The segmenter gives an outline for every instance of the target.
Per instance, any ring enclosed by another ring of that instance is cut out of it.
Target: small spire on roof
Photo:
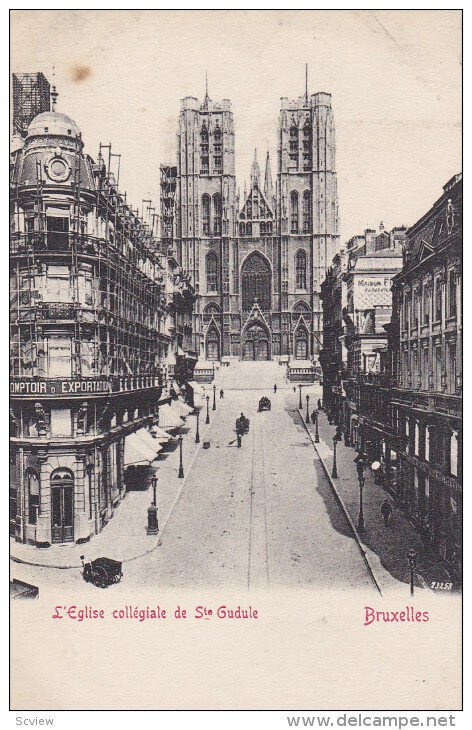
[[[264,195],[268,203],[271,205],[273,204],[274,191],[273,186],[271,168],[270,158],[269,151],[267,151],[265,170],[264,187]]]
[[[53,84],[52,89],[50,93],[50,103],[51,111],[55,111],[55,107],[57,102],[58,95],[59,95],[56,89],[55,80],[55,66],[53,66],[52,76],[53,78]]]
[[[208,74],[206,70],[205,72],[205,94],[204,101],[203,105],[206,110],[210,101],[208,90]]]
[[[257,148],[254,151],[254,158],[253,162],[251,166],[251,187],[254,187],[255,185],[259,185],[260,179],[260,170],[258,161],[257,156]]]

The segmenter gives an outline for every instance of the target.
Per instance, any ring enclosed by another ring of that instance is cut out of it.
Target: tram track
[[[257,414],[252,429],[252,449],[249,494],[249,527],[247,584],[248,589],[261,588],[268,590],[270,586],[269,557],[268,523],[267,506],[267,485],[265,471],[264,435],[261,414]],[[259,459],[259,464],[256,469],[256,455]]]

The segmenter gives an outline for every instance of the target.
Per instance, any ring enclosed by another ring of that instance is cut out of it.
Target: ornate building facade
[[[161,166],[161,235],[175,241],[177,259],[195,284],[196,301],[194,328],[197,337],[200,358],[207,360],[243,359],[247,360],[292,359],[317,361],[322,341],[320,286],[338,245],[338,211],[334,124],[330,93],[305,94],[292,102],[283,97],[279,114],[277,180],[274,188],[269,154],[266,160],[264,180],[255,154],[251,169],[249,190],[240,195],[235,178],[235,130],[230,101],[212,102],[207,93],[202,104],[193,96],[182,100],[178,133],[178,157],[176,167]]]
[[[102,146],[96,162],[85,153],[80,131],[74,121],[64,114],[48,110],[32,119],[23,141],[13,149],[11,172],[10,294],[10,533],[16,540],[46,547],[54,543],[83,542],[103,528],[126,493],[125,467],[142,461],[143,453],[134,454],[132,444],[146,440],[154,447],[144,454],[149,464],[158,454],[147,429],[159,422],[160,406],[171,403],[171,383],[176,391],[191,378],[196,358],[191,330],[193,288],[170,251],[160,246],[154,228],[127,203],[110,168],[111,152],[102,156]]]

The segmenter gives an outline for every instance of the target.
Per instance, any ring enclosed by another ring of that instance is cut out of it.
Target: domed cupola
[[[83,144],[80,130],[76,122],[64,113],[53,111],[47,111],[37,115],[29,125],[22,153],[21,163],[18,169],[18,183],[26,185],[36,184],[40,169],[42,183],[48,185],[71,185],[75,180],[80,180],[82,188],[94,189],[91,171],[83,155]]]
[[[28,128],[27,139],[34,137],[54,136],[65,137],[75,140],[80,135],[80,131],[75,121],[63,113],[52,111],[48,111],[39,114],[33,119]]]

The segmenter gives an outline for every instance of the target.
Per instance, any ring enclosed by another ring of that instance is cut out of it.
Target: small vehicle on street
[[[83,578],[86,582],[90,582],[97,587],[105,588],[114,583],[119,583],[123,575],[122,570],[122,563],[113,559],[102,557],[86,563],[84,561],[84,556],[80,556],[82,562],[83,568],[82,574]]]
[[[271,409],[271,402],[269,398],[265,396],[260,399],[258,408],[259,412],[264,411],[270,411]]]

